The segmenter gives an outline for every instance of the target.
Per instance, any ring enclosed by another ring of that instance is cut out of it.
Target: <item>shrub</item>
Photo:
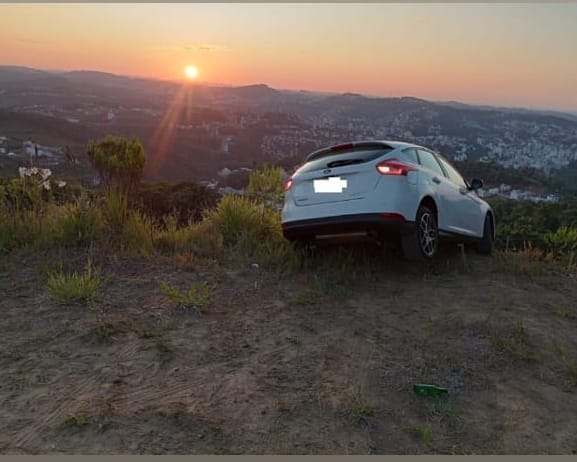
[[[88,142],[87,153],[90,163],[98,173],[105,188],[109,189],[115,186],[122,191],[127,192],[133,191],[134,187],[141,179],[146,161],[146,155],[140,139],[134,138],[129,139],[110,135],[101,140]]]
[[[170,214],[164,217],[162,228],[158,229],[154,238],[154,246],[161,251],[168,252],[175,254],[192,249],[195,230],[194,224],[190,223],[186,226],[178,226],[177,216]]]
[[[30,210],[24,210],[16,213],[0,213],[0,252],[5,253],[17,248],[35,244],[41,233],[43,226],[44,214]]]
[[[192,230],[192,235],[191,250],[196,254],[202,257],[207,257],[218,258],[222,253],[224,246],[224,239],[217,225],[211,219],[206,219],[199,223],[191,226]]]
[[[283,201],[284,190],[283,187],[283,170],[279,167],[264,165],[263,167],[251,173],[247,190],[247,194],[251,197],[256,199],[260,202],[264,202],[271,207],[279,209]]]
[[[215,206],[219,197],[218,193],[202,185],[185,182],[181,182],[176,184],[158,183],[144,183],[140,185],[138,191],[131,198],[132,203],[159,222],[161,222],[166,215],[173,214],[176,218],[179,225],[185,225],[192,221],[197,221],[201,220],[204,211]]]
[[[114,235],[121,234],[129,215],[128,195],[124,192],[117,190],[106,190],[102,199],[102,213],[104,222],[109,231]]]
[[[544,237],[544,241],[551,251],[558,255],[567,255],[573,252],[577,251],[577,229],[564,226],[558,228],[555,232],[547,233]]]
[[[259,245],[264,241],[279,237],[280,229],[280,218],[278,213],[265,207],[248,198],[241,196],[227,195],[222,198],[217,207],[208,213],[206,217],[214,222],[222,235],[225,243],[233,245],[241,243],[248,245],[253,248]]]
[[[83,245],[94,241],[99,233],[102,229],[102,217],[101,210],[85,195],[77,198],[74,202],[57,207],[59,214],[54,225],[53,233],[55,242],[67,245]]]
[[[157,227],[152,219],[138,210],[130,210],[127,215],[127,218],[120,234],[116,237],[112,235],[112,239],[119,239],[121,248],[137,255],[148,256],[154,251],[154,238],[157,231]]]

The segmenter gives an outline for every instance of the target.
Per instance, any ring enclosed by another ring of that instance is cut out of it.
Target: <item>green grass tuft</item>
[[[171,286],[165,282],[161,282],[161,288],[163,293],[168,297],[180,308],[193,308],[202,313],[211,303],[211,289],[207,283],[194,285],[185,291],[181,291]]]
[[[424,426],[422,427],[413,427],[409,429],[409,432],[418,439],[424,444],[427,445],[431,444],[433,436],[431,428],[428,426]]]
[[[503,354],[506,354],[516,361],[541,362],[541,355],[534,351],[529,341],[526,327],[522,321],[518,321],[512,332],[508,333],[502,333],[496,330],[493,330],[490,335],[490,340],[491,344],[496,351]]]
[[[101,284],[101,278],[99,270],[95,268],[90,261],[89,261],[83,273],[74,272],[69,275],[61,271],[48,273],[48,288],[51,295],[58,304],[69,304],[77,302],[83,302],[87,303],[92,301],[97,291]]]

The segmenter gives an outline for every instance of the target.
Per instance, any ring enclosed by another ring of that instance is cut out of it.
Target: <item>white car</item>
[[[491,207],[475,192],[483,186],[483,180],[473,179],[469,184],[447,160],[437,153],[418,145],[389,141],[357,141],[324,148],[311,153],[285,184],[285,195],[281,222],[285,238],[307,244],[326,238],[362,236],[374,238],[379,242],[390,242],[395,238],[400,238],[404,255],[410,259],[431,259],[437,254],[439,238],[452,238],[461,241],[475,241],[478,252],[490,254],[495,240],[495,218]]]

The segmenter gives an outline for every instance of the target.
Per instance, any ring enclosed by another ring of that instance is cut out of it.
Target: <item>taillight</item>
[[[391,159],[383,161],[377,164],[376,168],[379,173],[383,175],[402,176],[406,176],[411,171],[416,171],[417,169],[411,165],[405,164],[401,162],[396,159]]]
[[[289,191],[292,185],[293,180],[291,176],[287,181],[284,186],[284,190],[285,192]]]

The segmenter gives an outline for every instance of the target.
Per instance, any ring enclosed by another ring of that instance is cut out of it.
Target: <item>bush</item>
[[[225,243],[233,245],[250,240],[250,246],[256,246],[268,239],[278,237],[280,230],[280,218],[276,212],[258,204],[254,201],[242,196],[227,195],[223,197],[216,207],[206,215],[206,218],[213,221],[222,235]]]
[[[84,245],[94,241],[102,230],[103,224],[101,209],[96,206],[94,202],[85,195],[77,198],[73,203],[66,204],[57,208],[58,214],[53,230],[53,237],[55,242],[66,245]]]
[[[237,250],[236,256],[245,259],[255,259],[264,264],[276,267],[287,267],[296,261],[296,253],[291,243],[283,238],[280,220],[280,214],[274,210],[246,197],[240,196],[227,195],[222,198],[217,207],[206,214],[203,226],[214,226],[222,238],[222,243],[230,248]]]
[[[163,227],[157,230],[154,239],[154,247],[161,251],[175,254],[191,250],[193,245],[193,237],[195,233],[195,229],[194,224],[191,223],[186,226],[178,226],[177,216],[169,214],[163,219]]]
[[[283,201],[284,190],[283,185],[283,170],[279,167],[274,167],[266,165],[250,174],[247,190],[248,196],[275,208],[279,209]]]
[[[171,214],[175,216],[179,225],[186,225],[191,221],[200,221],[205,210],[214,207],[217,203],[219,196],[217,192],[199,184],[187,182],[181,182],[176,184],[158,183],[142,183],[139,187],[137,192],[131,198],[131,204],[140,209],[155,219],[159,224],[163,220],[165,216]]]
[[[141,179],[146,161],[146,155],[142,144],[138,138],[131,138],[129,139],[110,135],[101,140],[89,142],[87,146],[87,153],[90,163],[98,173],[105,188],[109,189],[115,187],[124,192],[131,192]]]
[[[567,255],[573,252],[577,251],[577,229],[564,226],[559,228],[554,232],[548,233],[543,237],[550,250],[557,255]]]
[[[6,253],[16,248],[35,245],[44,237],[43,231],[47,229],[47,221],[54,216],[40,211],[24,210],[17,213],[6,213],[0,212],[0,252]]]
[[[217,258],[221,256],[224,248],[224,239],[217,225],[213,221],[206,219],[201,222],[191,226],[193,231],[192,235],[191,250],[196,254],[202,257],[208,257]]]
[[[114,235],[121,234],[129,214],[129,208],[128,195],[124,192],[116,190],[107,190],[102,198],[102,203],[101,203],[103,219],[108,230]]]
[[[138,255],[147,256],[153,252],[154,248],[154,238],[157,232],[157,227],[153,220],[145,214],[137,210],[130,210],[121,232],[118,236],[111,235],[112,238],[120,241],[120,247],[128,251]]]

